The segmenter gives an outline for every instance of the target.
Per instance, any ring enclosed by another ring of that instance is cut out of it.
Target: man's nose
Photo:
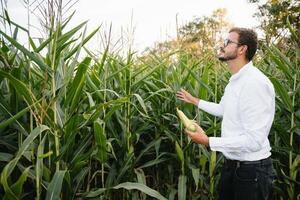
[[[214,48],[215,51],[219,51],[224,49],[223,45],[219,44],[220,45],[215,45]]]

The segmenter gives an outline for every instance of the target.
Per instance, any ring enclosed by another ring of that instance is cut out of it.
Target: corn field
[[[177,90],[184,88],[199,98],[215,102],[219,101],[230,76],[226,66],[220,63],[212,52],[208,51],[199,59],[179,49],[167,55],[149,54],[146,59],[138,56],[130,48],[125,56],[110,51],[110,43],[104,43],[104,50],[99,54],[85,48],[85,44],[98,33],[99,29],[86,33],[86,22],[65,30],[72,16],[62,20],[52,18],[48,31],[48,37],[36,41],[28,35],[29,47],[22,46],[18,39],[18,34],[28,30],[5,16],[1,16],[10,27],[11,32],[0,30],[0,170],[1,176],[0,199],[77,199],[142,200],[151,199],[170,200],[217,199],[216,191],[223,159],[222,155],[192,142],[186,136],[176,114],[176,107],[180,108],[189,118],[194,118],[206,131],[208,136],[219,136],[221,120],[177,100],[175,95]],[[284,51],[277,46],[262,46],[258,56],[254,62],[271,80],[276,90],[276,115],[269,138],[272,146],[272,157],[276,171],[276,176],[273,187],[273,199],[299,199],[300,183],[299,175],[300,165],[300,70],[299,66],[300,54],[300,38],[295,29],[289,25],[289,31],[292,37],[290,48]]]

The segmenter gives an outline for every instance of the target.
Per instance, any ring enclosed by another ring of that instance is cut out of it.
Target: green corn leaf
[[[199,62],[194,63],[192,66],[188,66],[184,64],[183,66],[188,72],[185,77],[180,77],[182,78],[181,85],[186,85],[188,84],[186,83],[191,81],[190,76],[192,74],[194,74],[194,75],[192,76],[197,76],[195,75],[194,72],[194,68],[198,66]]]
[[[4,77],[8,79],[10,79],[9,80],[17,91],[18,91],[19,94],[23,95],[23,96],[29,104],[33,104],[35,101],[35,99],[32,93],[28,90],[28,86],[26,85],[22,82],[10,74],[0,69],[0,77]]]
[[[77,41],[78,39],[79,38],[74,38],[76,39],[73,39],[62,44],[60,45],[62,46],[58,46],[56,52],[57,57],[61,56],[59,55],[63,49],[67,48],[69,46],[73,43]]]
[[[88,148],[91,144],[93,138],[92,136],[94,135],[91,135],[87,134],[80,142],[77,146],[77,148],[73,154],[72,152],[72,156],[73,156],[71,161],[69,162],[73,165],[76,165],[76,163],[80,162],[83,158],[85,150],[86,152]]]
[[[85,92],[88,98],[89,104],[90,108],[91,107],[95,106],[95,101],[94,101],[92,96],[89,92]]]
[[[175,148],[176,146],[176,152],[181,162],[184,163],[184,154],[180,146],[176,140]]]
[[[13,155],[8,153],[0,152],[0,162],[9,162],[13,157]]]
[[[53,38],[54,38],[55,34],[51,34],[49,38],[42,42],[39,47],[36,48],[34,52],[38,53],[42,50],[50,43]]]
[[[23,53],[27,56],[39,66],[42,70],[47,71],[49,76],[52,75],[48,72],[51,72],[51,69],[45,64],[43,60],[41,60],[39,56],[35,55],[34,53],[29,51],[20,44],[15,40],[9,36],[4,33],[4,32],[0,30],[0,34],[2,35],[12,44]]]
[[[18,161],[34,140],[34,139],[44,131],[49,129],[48,127],[44,125],[41,125],[37,127],[29,134],[20,147],[15,157],[9,164],[10,164],[9,167],[4,166],[6,170],[3,170],[3,171],[1,175],[1,180],[3,172],[6,173],[7,178],[11,173],[16,165]]]
[[[41,141],[38,146],[37,154],[36,167],[36,181],[37,195],[39,198],[41,191],[41,186],[44,168],[43,159],[43,157],[41,157],[44,153],[44,147],[45,141],[47,137],[47,135],[44,135],[43,139]]]
[[[201,79],[203,83],[203,84],[208,85],[209,78],[209,74],[211,65],[206,65],[208,66],[204,66],[202,69]],[[205,87],[200,87],[199,96],[200,99],[207,99],[207,88]]]
[[[25,28],[10,20],[9,20],[11,24],[19,28],[27,33],[28,33],[28,30]],[[7,18],[2,16],[1,14],[0,17],[1,18],[7,21]]]
[[[89,168],[91,167],[85,167],[81,169],[79,173],[77,173],[73,180],[73,184],[74,183],[76,184],[72,186],[74,190],[75,191],[79,190],[77,189],[79,188],[83,185],[84,185],[86,177],[91,169]],[[75,185],[75,189],[74,187]],[[75,193],[74,194],[75,196]]]
[[[297,173],[300,169],[299,167],[300,163],[300,155],[297,155],[293,162],[292,163],[291,171],[296,175]]]
[[[192,173],[193,178],[195,183],[196,188],[195,191],[199,190],[198,189],[199,182],[200,178],[200,169],[198,168],[191,167]]]
[[[57,43],[58,41],[58,47],[60,47],[64,44],[72,37],[73,37],[75,33],[83,27],[87,22],[84,22],[80,24],[66,33],[65,33],[59,37]]]
[[[32,38],[30,36],[29,38],[29,42],[34,51],[36,52],[37,47],[36,46]]]
[[[18,27],[17,26],[14,30],[13,35],[13,39],[16,40],[17,40],[18,31]]]
[[[136,94],[133,94],[137,99],[139,103],[142,107],[146,115],[147,115],[147,109],[145,105],[145,103],[141,96],[140,95],[135,93]]]
[[[176,198],[175,199],[177,192],[178,191],[174,188],[170,188],[170,191],[168,196],[168,200],[175,200]]]
[[[48,151],[48,152],[44,154],[41,154],[37,157],[40,158],[46,158],[51,156],[52,154],[53,156],[53,151],[51,150],[52,151]]]
[[[109,110],[109,112],[105,113],[105,118],[103,120],[104,122],[108,121],[113,114],[114,114],[118,109],[119,111],[122,106],[121,104],[115,104],[117,105],[113,105]]]
[[[109,48],[109,42],[106,47],[102,56],[101,61],[99,64],[99,69],[103,69],[104,65],[104,64],[107,59]],[[110,27],[110,32],[111,30],[111,25]],[[109,36],[110,38],[110,35]]]
[[[184,200],[186,199],[187,185],[186,186],[187,182],[187,177],[183,175],[181,175],[179,176],[178,185],[178,200]]]
[[[67,103],[65,104],[70,106],[70,110],[73,110],[76,106],[77,108],[79,101],[81,95],[82,97],[82,90],[85,83],[86,75],[87,70],[89,65],[91,61],[91,59],[90,57],[86,57],[79,65],[75,77],[67,94],[66,102]]]
[[[97,87],[96,83],[95,85],[91,78],[91,74],[88,74],[90,75],[86,77],[87,79],[86,78],[87,82],[87,87],[91,90],[95,92],[97,94],[98,98],[102,99],[103,97],[103,96],[98,89],[99,87],[99,83]]]
[[[143,165],[142,165],[138,167],[142,169],[143,168],[154,166],[166,161],[170,159],[169,158],[163,157],[166,153],[162,153],[158,155],[155,159],[144,163]]]
[[[291,80],[295,71],[293,67],[294,67],[290,60],[288,56],[281,52],[280,49],[275,46],[272,46],[269,51],[271,51],[271,55],[273,59],[277,65],[277,66],[285,75],[287,79],[291,78]]]
[[[18,198],[13,192],[7,181],[18,162],[22,155],[24,155],[25,151],[27,151],[28,147],[32,144],[36,137],[42,133],[44,131],[48,129],[48,127],[43,125],[42,125],[35,128],[24,141],[18,151],[14,159],[9,162],[4,168],[1,174],[1,182],[6,193],[9,197],[11,199],[18,199]]]
[[[83,196],[89,198],[97,197],[98,196],[102,194],[107,190],[109,189],[105,188],[99,188],[101,189],[94,190],[84,194]]]
[[[24,183],[27,179],[28,174],[31,167],[29,167],[25,169],[22,174],[17,181],[17,182],[12,185],[11,188],[12,191],[19,200],[21,197],[23,187]],[[6,200],[6,199],[10,199],[9,195],[5,195],[3,199]]]
[[[99,159],[102,165],[103,164],[104,164],[107,159],[107,151],[106,138],[103,127],[103,123],[101,123],[97,120],[98,121],[94,121],[94,135],[97,148],[97,154]]]
[[[75,13],[75,11],[74,11],[69,15],[71,16],[66,17],[63,21],[62,25],[62,29],[64,29],[70,21],[74,15]]]
[[[136,163],[140,162],[139,161],[145,153],[149,151],[152,147],[155,147],[155,145],[160,143],[161,142],[161,138],[157,138],[159,139],[153,141],[146,146],[141,152],[137,158],[135,160]]]
[[[134,171],[137,176],[138,183],[140,183],[146,185],[146,178],[143,170],[139,168],[138,169],[134,169]]]
[[[145,185],[140,183],[128,182],[124,182],[126,183],[122,183],[112,188],[115,189],[120,189],[122,188],[128,190],[134,190],[132,189],[138,190],[150,196],[159,200],[168,200],[158,192],[157,191],[152,189]]]
[[[9,114],[12,116],[10,118],[5,120],[6,121],[2,121],[0,124],[0,129],[2,129],[6,127],[14,122],[21,117],[30,110],[31,107],[37,103],[37,102],[25,108],[14,115],[13,116],[10,112]],[[0,102],[0,106],[2,107],[3,106]]]
[[[60,199],[60,197],[64,176],[66,172],[65,170],[58,170],[60,171],[56,171],[53,178],[52,179],[47,189],[46,200],[56,200]]]
[[[287,92],[287,91],[279,81],[279,80],[273,77],[270,77],[270,79],[274,86],[277,94],[278,94],[280,98],[287,107],[287,109],[291,112],[293,109],[292,102]]]
[[[5,8],[4,11],[5,17],[9,25],[11,25],[11,21],[7,11]]]
[[[127,159],[123,165],[122,164],[121,170],[120,170],[116,179],[117,184],[119,181],[120,183],[120,180],[124,175],[125,174],[127,173],[131,166],[131,163],[133,159],[134,155],[132,152],[127,158]]]
[[[6,190],[6,192],[3,198],[3,200],[9,200],[16,199],[20,199],[23,187],[24,182],[28,179],[27,178],[30,167],[29,167],[25,169],[22,174],[19,178],[9,189],[10,190]]]
[[[68,58],[69,58],[78,51],[79,51],[81,47],[93,37],[98,31],[100,27],[99,27],[95,30],[89,35],[78,45],[74,48],[73,49],[65,58],[66,61]]]
[[[154,68],[148,72],[148,73],[138,80],[134,82],[131,86],[132,88],[137,87],[135,86],[141,84],[141,82],[144,82],[149,76],[150,78],[152,74],[153,75],[159,68],[159,66],[154,66],[156,67],[152,67]],[[157,89],[159,89],[158,87]]]
[[[107,102],[96,105],[96,109],[93,113],[88,120],[95,121],[98,117],[100,113],[103,109],[113,105],[119,104],[123,104],[127,102],[128,102],[129,98],[127,97],[123,97],[113,100],[111,100]],[[95,108],[90,109],[92,110]]]

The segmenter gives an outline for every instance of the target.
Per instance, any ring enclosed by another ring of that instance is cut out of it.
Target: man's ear
[[[238,53],[242,54],[245,53],[245,55],[248,47],[247,45],[242,45],[240,49],[240,52]]]

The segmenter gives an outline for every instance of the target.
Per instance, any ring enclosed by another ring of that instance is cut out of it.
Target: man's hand
[[[208,136],[207,136],[202,128],[196,123],[194,123],[196,128],[196,131],[194,132],[190,131],[186,129],[185,128],[185,133],[196,143],[206,145],[204,146],[209,146],[209,140]]]
[[[185,102],[193,104],[196,106],[198,106],[199,100],[198,98],[194,97],[189,93],[186,90],[182,89],[179,91],[177,91],[176,95],[178,99],[179,99]]]

